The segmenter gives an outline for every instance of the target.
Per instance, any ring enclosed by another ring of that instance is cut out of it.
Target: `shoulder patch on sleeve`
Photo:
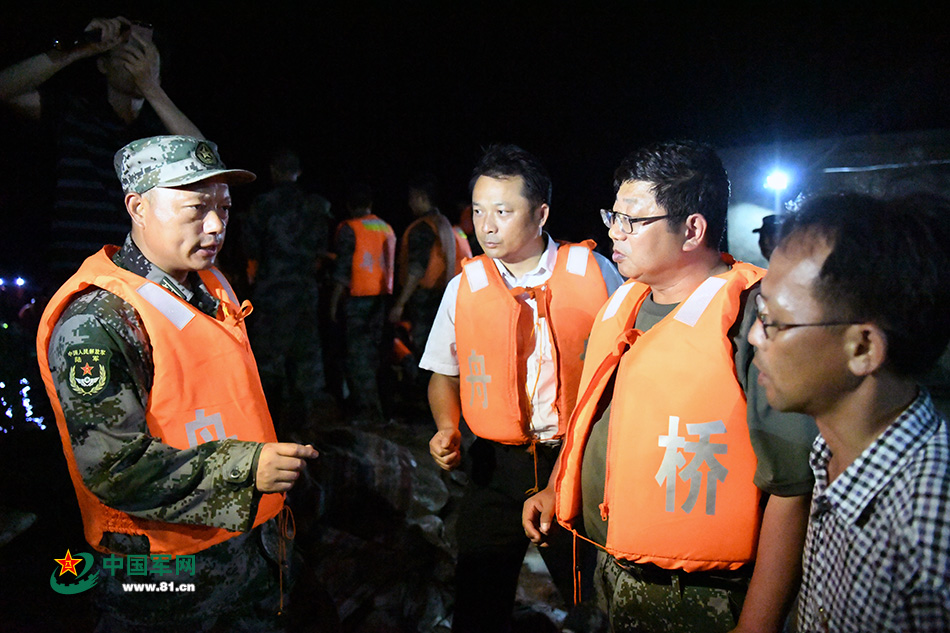
[[[65,358],[68,375],[68,384],[71,391],[82,398],[92,398],[101,392],[109,382],[110,375],[109,370],[112,351],[98,346],[81,344],[68,347],[65,352]]]

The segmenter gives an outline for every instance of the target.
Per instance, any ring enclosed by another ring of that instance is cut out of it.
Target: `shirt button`
[[[241,472],[239,469],[235,468],[229,473],[229,478],[233,480],[237,480],[241,479]]]

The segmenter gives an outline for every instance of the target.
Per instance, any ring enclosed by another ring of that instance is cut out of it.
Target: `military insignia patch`
[[[188,302],[188,300],[179,288],[167,277],[163,277],[159,284],[159,285],[184,301]]]
[[[200,142],[195,149],[195,157],[202,163],[208,165],[213,165],[217,163],[217,156],[211,146],[204,142]]]
[[[68,363],[68,383],[71,390],[76,394],[85,398],[93,397],[101,392],[109,382],[109,370],[111,355],[111,351],[100,347],[85,345],[70,346],[65,353]]]

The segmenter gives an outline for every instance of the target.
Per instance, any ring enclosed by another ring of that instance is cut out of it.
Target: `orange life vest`
[[[559,247],[555,267],[550,279],[539,287],[509,289],[491,259],[483,254],[464,264],[457,299],[455,328],[459,365],[462,413],[474,435],[505,444],[523,444],[532,440],[529,430],[529,403],[526,391],[526,360],[533,348],[534,319],[530,307],[515,298],[525,292],[537,300],[538,316],[547,319],[557,379],[556,407],[559,420],[558,438],[563,435],[576,398],[586,339],[595,315],[608,296],[605,281],[592,252],[593,242],[589,241],[580,244],[566,244]]]
[[[235,536],[237,532],[209,526],[177,524],[139,518],[104,505],[84,484],[75,459],[65,417],[55,389],[48,361],[51,334],[57,321],[75,294],[91,286],[102,288],[129,302],[140,316],[152,345],[154,375],[145,415],[149,433],[167,445],[183,450],[209,441],[230,438],[255,442],[275,442],[276,437],[243,321],[251,305],[239,306],[233,291],[219,270],[200,271],[202,282],[221,302],[218,320],[209,316],[157,285],[115,265],[110,259],[118,247],[108,246],[86,260],[80,269],[52,297],[41,319],[36,343],[42,377],[53,407],[69,471],[79,501],[86,539],[97,550],[108,553],[100,544],[104,532],[145,535],[149,538],[151,554],[189,555]],[[283,494],[263,494],[259,501],[254,526],[277,515],[283,506]]]
[[[398,268],[400,285],[404,285],[408,277],[409,250],[408,235],[421,223],[427,223],[435,234],[436,238],[431,250],[426,270],[422,279],[419,283],[419,287],[429,289],[439,287],[443,289],[450,279],[455,276],[455,250],[456,238],[451,225],[445,216],[435,211],[416,220],[409,225],[403,234],[399,250],[399,263]]]
[[[459,274],[462,269],[462,265],[465,260],[472,258],[472,253],[470,244],[469,244],[467,235],[463,229],[459,226],[454,226],[453,229],[456,245],[455,267],[453,276]]]
[[[393,293],[393,270],[395,246],[395,235],[389,224],[371,213],[358,218],[354,218],[344,221],[353,231],[356,239],[352,262],[350,290],[350,296],[374,296]]]
[[[638,312],[651,288],[631,280],[615,292],[597,317],[591,332],[577,403],[561,454],[561,466],[556,479],[557,519],[568,528],[581,514],[581,463],[589,434],[607,385],[615,378],[611,399],[604,498],[600,508],[607,525],[606,550],[617,558],[688,571],[738,568],[754,559],[760,521],[760,492],[753,483],[756,462],[747,425],[745,396],[738,382],[729,332],[739,316],[741,294],[764,276],[764,269],[736,262],[728,272],[708,279],[671,313],[644,333],[633,328]]]

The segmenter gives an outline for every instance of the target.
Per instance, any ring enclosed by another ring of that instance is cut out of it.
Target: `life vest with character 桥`
[[[562,464],[556,479],[556,510],[558,520],[569,528],[581,515],[581,464],[592,424],[597,421],[602,397],[611,397],[607,446],[605,493],[599,509],[607,523],[606,550],[619,559],[690,571],[739,568],[754,559],[761,517],[760,492],[752,482],[757,461],[750,442],[744,393],[737,380],[730,331],[739,317],[743,294],[764,276],[765,270],[724,257],[731,270],[707,279],[687,299],[645,333],[634,328],[637,315],[651,288],[630,280],[615,292],[594,321],[577,402],[561,454]],[[604,394],[612,380],[612,393]]]

